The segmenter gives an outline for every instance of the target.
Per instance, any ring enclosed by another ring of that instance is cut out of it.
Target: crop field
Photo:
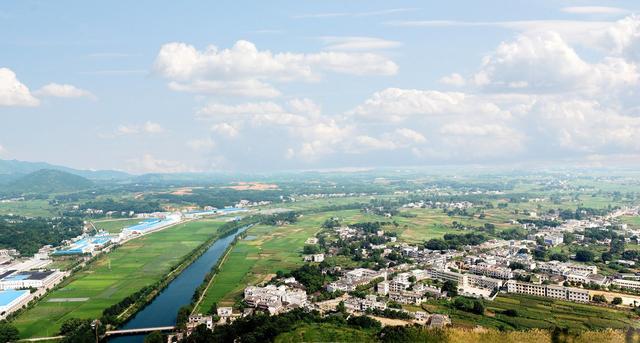
[[[116,303],[145,286],[152,284],[167,274],[172,267],[194,249],[215,234],[221,223],[212,221],[198,221],[181,224],[131,241],[108,254],[101,257],[87,269],[77,273],[63,282],[62,286],[50,293],[33,307],[22,313],[14,322],[22,337],[31,337],[52,336],[57,333],[61,324],[68,318],[98,318],[104,309]],[[85,301],[71,302],[50,302],[49,299],[64,299],[67,298],[89,298]]]
[[[351,223],[364,218],[358,210],[341,211],[327,212],[305,216],[294,224],[277,227],[260,225],[247,230],[247,236],[251,239],[245,239],[238,242],[232,249],[218,272],[197,311],[201,313],[207,312],[215,302],[221,305],[231,305],[235,302],[234,298],[241,294],[246,285],[257,284],[269,278],[279,270],[288,271],[303,264],[302,251],[306,239],[315,235],[321,228],[322,224],[326,219],[334,216],[344,218]]]
[[[497,328],[503,330],[520,330],[536,328],[552,328],[556,326],[568,328],[570,332],[578,332],[588,330],[599,330],[608,328],[621,329],[632,327],[639,328],[640,324],[637,317],[630,312],[611,308],[548,299],[521,295],[501,295],[491,302],[486,302],[487,312],[483,315],[478,315],[449,308],[442,304],[434,301],[429,302],[422,305],[426,311],[440,313],[448,313],[451,317],[454,326],[473,328],[478,325],[490,328]],[[517,316],[509,316],[501,313],[508,309],[513,309],[517,311]]]
[[[94,226],[99,230],[103,230],[112,233],[120,233],[123,228],[135,225],[142,221],[142,219],[135,218],[137,219],[119,219],[109,220],[93,221]]]
[[[0,215],[5,215],[9,214],[25,216],[32,217],[49,217],[55,215],[54,209],[49,205],[48,200],[27,200],[25,201],[20,201],[0,203]]]

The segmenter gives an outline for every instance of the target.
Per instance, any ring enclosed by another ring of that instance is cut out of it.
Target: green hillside
[[[83,177],[61,171],[49,169],[42,169],[26,175],[10,183],[6,189],[11,192],[30,193],[46,193],[69,192],[87,189],[93,186],[93,182]]]

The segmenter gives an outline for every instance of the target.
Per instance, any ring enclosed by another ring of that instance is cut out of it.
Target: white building
[[[523,294],[567,300],[577,302],[589,302],[589,294],[588,290],[554,285],[549,285],[535,284],[515,281],[510,279],[507,283],[507,291],[510,293],[514,293]]]
[[[640,291],[640,281],[637,281],[625,279],[613,279],[612,284],[616,285],[622,288],[624,288],[631,289],[636,291]]]

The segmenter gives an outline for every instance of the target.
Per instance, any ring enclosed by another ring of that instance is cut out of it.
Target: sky
[[[640,162],[640,3],[636,1],[511,0],[457,1],[102,1],[15,1],[0,2],[0,158],[46,162],[84,169],[113,169],[136,173],[297,170],[400,166],[521,164],[636,165]]]

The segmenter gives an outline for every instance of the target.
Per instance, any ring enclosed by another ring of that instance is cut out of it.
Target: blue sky
[[[133,173],[232,170],[265,170],[457,164],[566,163],[594,165],[635,163],[640,160],[640,106],[638,99],[640,48],[640,21],[634,1],[504,1],[219,1],[114,1],[95,3],[76,1],[4,1],[0,6],[0,158],[50,162],[80,168],[125,170]]]

